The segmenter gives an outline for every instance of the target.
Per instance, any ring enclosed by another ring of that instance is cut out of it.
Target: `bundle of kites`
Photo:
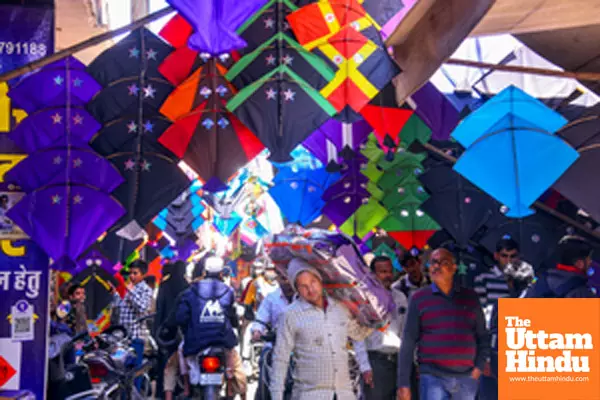
[[[389,316],[395,306],[391,295],[371,273],[354,242],[345,235],[317,229],[306,230],[295,226],[288,226],[281,234],[273,235],[266,244],[267,251],[274,264],[282,272],[286,272],[288,263],[295,258],[300,258],[318,270],[323,278],[324,287],[329,295],[343,304],[361,325],[377,329],[385,328],[389,321]]]

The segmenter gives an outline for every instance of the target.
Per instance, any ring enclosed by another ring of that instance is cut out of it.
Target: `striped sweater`
[[[405,366],[411,366],[416,348],[420,373],[441,376],[470,374],[474,366],[482,370],[490,351],[490,342],[483,314],[477,294],[470,289],[455,287],[449,295],[445,295],[434,283],[418,291],[411,297],[406,317],[398,366],[398,387],[410,387],[411,368]]]

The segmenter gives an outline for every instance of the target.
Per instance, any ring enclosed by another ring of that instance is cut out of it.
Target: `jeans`
[[[475,400],[478,391],[479,381],[474,379],[469,376],[437,376],[426,374],[420,375],[420,400]]]
[[[397,359],[396,355],[392,356],[388,356],[380,353],[372,352],[368,353],[370,363],[372,370],[374,387],[372,387],[363,383],[364,400],[394,400],[396,396],[397,366]]]
[[[143,339],[132,339],[131,346],[136,352],[136,360],[135,367],[141,366],[143,362],[144,354],[145,343]],[[135,387],[140,391],[143,378],[138,376],[135,381]]]
[[[498,400],[498,382],[496,378],[487,376],[482,376],[481,379],[478,397],[479,400]]]

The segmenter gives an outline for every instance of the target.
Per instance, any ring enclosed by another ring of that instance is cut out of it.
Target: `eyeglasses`
[[[446,260],[432,259],[430,261],[430,266],[439,265],[443,267],[449,267],[453,265],[453,264],[450,260]]]

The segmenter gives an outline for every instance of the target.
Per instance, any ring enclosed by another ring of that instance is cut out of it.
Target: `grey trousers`
[[[372,369],[374,386],[373,388],[363,384],[364,400],[396,400],[396,395],[397,387],[396,383],[397,379],[397,355],[388,355],[376,352],[370,352],[368,353],[370,364]]]

